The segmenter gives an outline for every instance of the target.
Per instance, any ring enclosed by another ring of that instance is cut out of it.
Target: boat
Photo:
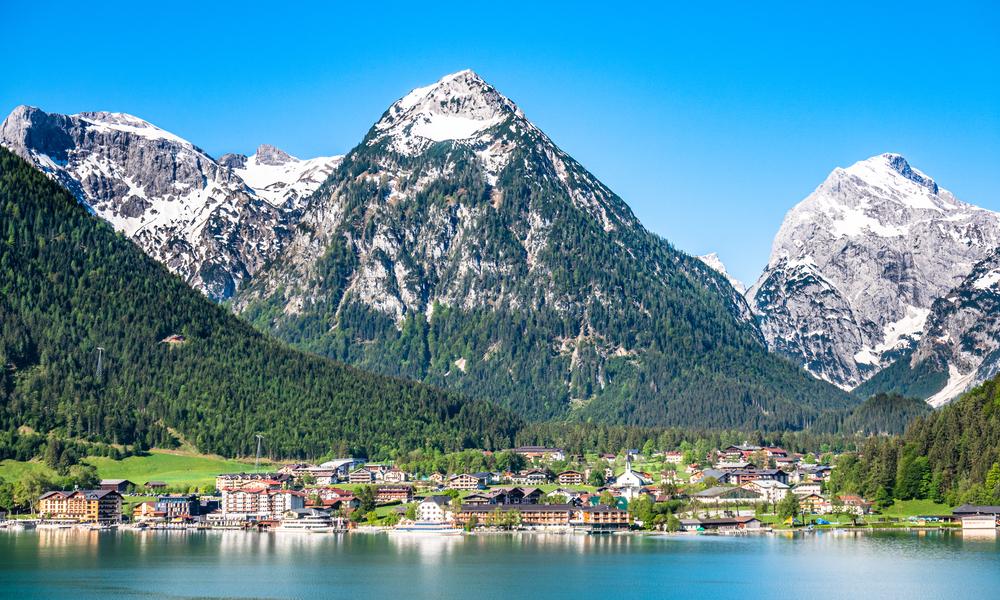
[[[445,535],[462,535],[465,531],[443,522],[421,521],[416,521],[410,523],[397,525],[392,531],[397,533],[414,534]]]
[[[294,509],[286,512],[279,525],[271,530],[277,532],[308,533],[329,533],[346,530],[339,519],[335,521],[329,514],[324,511],[313,509]]]

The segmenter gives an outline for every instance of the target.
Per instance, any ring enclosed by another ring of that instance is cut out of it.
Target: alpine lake
[[[729,536],[709,535],[598,535],[523,533],[444,536],[391,533],[364,534],[254,533],[239,531],[118,531],[38,530],[0,533],[0,597],[20,599],[71,597],[75,600],[122,598],[240,598],[355,599],[414,598],[496,600],[515,598],[704,598],[745,600],[755,598],[897,598],[920,599],[1000,598],[1000,542],[995,531],[976,534],[958,531],[826,531]]]

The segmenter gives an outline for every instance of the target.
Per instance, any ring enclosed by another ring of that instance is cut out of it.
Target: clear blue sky
[[[834,168],[885,151],[899,152],[965,201],[1000,210],[1000,10],[995,2],[755,2],[711,3],[707,8],[647,6],[576,2],[539,8],[536,2],[450,3],[288,2],[278,5],[234,3],[70,3],[0,0],[5,61],[0,80],[0,111],[25,102],[55,112],[109,110],[133,113],[188,139],[215,156],[229,151],[251,152],[261,142],[273,143],[300,157],[347,152],[391,102],[416,87],[463,68],[472,68],[520,105],[528,117],[620,195],[648,227],[690,253],[717,251],[738,278],[753,281],[767,260],[771,240],[786,210],[806,195]]]

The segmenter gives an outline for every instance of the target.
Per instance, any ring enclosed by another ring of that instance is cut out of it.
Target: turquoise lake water
[[[1000,599],[1000,543],[995,536],[963,536],[962,532],[818,533],[792,536],[770,535],[739,537],[693,536],[600,536],[529,534],[504,534],[451,537],[412,537],[396,534],[359,534],[339,535],[224,532],[76,532],[68,529],[0,533],[0,598],[252,598],[351,599],[420,598],[482,600],[540,598],[720,598],[748,599],[817,598]]]

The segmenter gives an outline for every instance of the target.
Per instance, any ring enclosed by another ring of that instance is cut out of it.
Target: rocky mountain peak
[[[902,155],[886,153],[835,170],[815,191],[788,212],[773,243],[768,267],[747,295],[772,348],[801,361],[815,374],[845,388],[854,388],[913,346],[920,336],[933,302],[959,284],[975,263],[1000,242],[1000,215],[962,202],[928,176],[911,166]],[[791,265],[809,263],[808,276]],[[787,340],[799,340],[792,347]]]
[[[415,89],[393,104],[375,125],[368,141],[368,145],[374,145],[388,138],[397,151],[411,155],[421,152],[431,143],[452,140],[471,140],[481,137],[483,133],[513,117],[523,119],[523,114],[517,106],[471,70],[465,70],[445,76],[433,84]]]
[[[257,163],[262,165],[279,166],[295,160],[292,156],[280,149],[268,144],[261,144],[257,149],[255,155]]]

